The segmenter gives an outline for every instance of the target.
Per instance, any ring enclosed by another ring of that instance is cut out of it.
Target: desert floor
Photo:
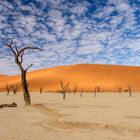
[[[0,109],[0,140],[79,140],[140,140],[140,94],[133,94],[132,98],[127,96],[129,95],[125,93],[120,94],[116,93],[99,93],[95,99],[94,94],[83,94],[82,98],[79,94],[66,94],[66,100],[64,101],[61,94],[51,93],[45,93],[41,94],[37,93],[31,93],[32,105],[29,107],[24,107],[23,96],[19,93],[15,95],[11,93],[8,97],[5,93],[0,93],[0,104],[5,103],[10,103],[15,102],[19,105],[17,108],[4,108]]]

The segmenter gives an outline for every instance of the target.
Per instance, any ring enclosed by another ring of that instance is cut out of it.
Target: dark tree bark
[[[132,95],[132,90],[131,85],[128,85],[128,90],[130,98]]]
[[[78,86],[75,84],[73,84],[73,89],[72,90],[75,95],[78,89]]]
[[[120,86],[121,87],[116,87],[119,93],[119,95],[122,91],[122,87]]]
[[[24,99],[25,103],[25,106],[30,105],[31,105],[31,101],[30,96],[28,89],[28,84],[26,78],[26,74],[29,68],[32,67],[33,64],[32,64],[25,69],[23,67],[23,56],[25,51],[28,50],[41,50],[40,48],[36,47],[27,47],[20,49],[19,49],[15,46],[16,47],[11,46],[13,45],[13,40],[10,40],[12,41],[8,44],[7,45],[10,49],[14,55],[15,61],[15,62],[18,66],[21,72],[21,81],[23,92]]]
[[[5,87],[6,91],[7,91],[7,95],[9,95],[11,89],[11,85],[7,84]]]
[[[13,86],[12,84],[11,89],[15,95],[18,91],[19,89],[19,88],[17,84],[14,85]]]
[[[81,98],[83,95],[83,90],[82,88],[80,95]]]
[[[61,87],[60,94],[61,92],[63,96],[63,100],[65,100],[66,96],[67,95],[65,95],[69,88],[69,83],[65,84],[64,83],[61,79],[60,82]]]
[[[40,87],[40,94],[42,94],[43,89],[44,88]]]
[[[94,97],[96,97],[97,89],[97,87],[95,87],[94,90]]]
[[[2,104],[0,105],[0,109],[6,107],[17,107],[17,104],[14,102],[10,104]]]
[[[97,92],[98,94],[101,90],[101,87],[99,86],[95,86],[94,91],[94,97],[98,96],[97,95]]]

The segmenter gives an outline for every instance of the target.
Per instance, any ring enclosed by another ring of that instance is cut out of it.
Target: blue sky
[[[24,66],[26,67],[32,63],[35,65],[29,70],[33,70],[61,65],[65,65],[81,63],[106,64],[129,65],[135,65],[140,66],[140,0],[0,0],[0,73],[7,74],[18,74],[19,71],[10,52],[6,46],[6,43],[12,38],[14,38],[14,45],[20,48],[30,46],[36,46],[41,48],[45,51],[37,52],[26,52],[25,57]]]

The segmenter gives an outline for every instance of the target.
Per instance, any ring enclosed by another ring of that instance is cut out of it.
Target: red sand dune
[[[133,91],[140,91],[140,67],[130,66],[125,66],[105,65],[85,64],[77,64],[79,65],[62,66],[51,68],[33,71],[28,73],[27,77],[29,84],[29,89],[33,91],[39,91],[40,86],[41,87],[46,91],[55,91],[60,90],[60,80],[63,80],[65,84],[66,83],[70,82],[70,89],[72,89],[73,85],[74,84],[78,86],[79,90],[84,89],[82,90],[89,91],[93,91],[95,86],[100,86],[102,89],[102,91],[117,91],[116,86],[121,86],[125,91],[128,87],[128,85],[131,85]],[[10,76],[0,75],[0,86],[1,90],[7,83],[12,84],[19,84],[20,86],[20,77],[18,76]]]

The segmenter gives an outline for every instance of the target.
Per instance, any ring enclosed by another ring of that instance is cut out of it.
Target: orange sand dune
[[[120,86],[125,90],[126,90],[128,85],[131,85],[133,91],[140,91],[140,67],[129,66],[125,66],[105,65],[85,64],[77,64],[79,65],[62,66],[51,68],[33,71],[28,73],[27,76],[28,81],[30,90],[35,91],[39,91],[40,86],[41,87],[46,91],[55,91],[60,90],[60,80],[62,80],[66,83],[70,82],[70,88],[72,91],[73,84],[77,85],[80,91],[82,89],[86,91],[93,91],[95,86],[100,86],[102,89],[102,91],[117,91],[115,87]],[[18,76],[8,76],[0,75],[0,88],[2,88],[7,84],[5,83],[14,84],[20,84],[20,77]]]

